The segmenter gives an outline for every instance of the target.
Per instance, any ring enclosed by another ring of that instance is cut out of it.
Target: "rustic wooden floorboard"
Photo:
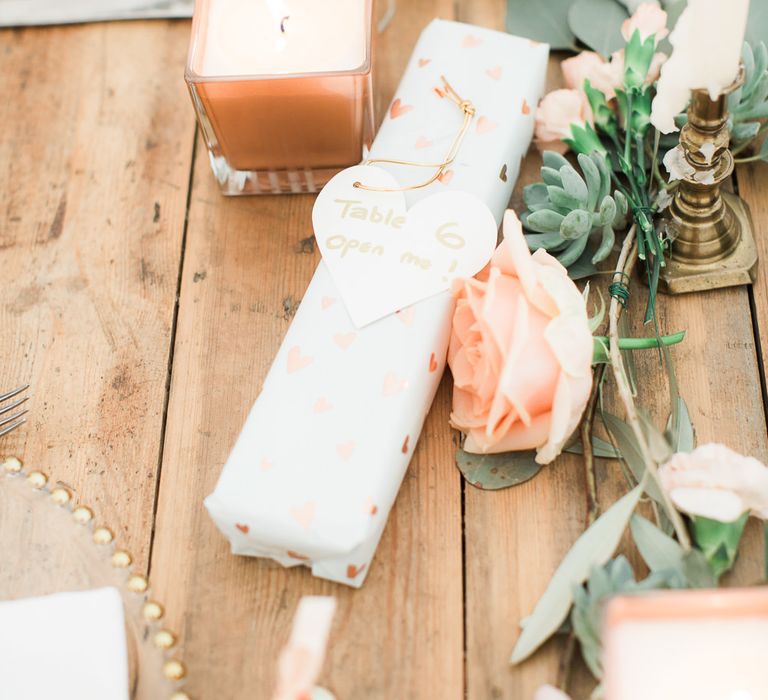
[[[118,530],[119,541],[131,548],[140,567],[145,566],[150,543],[169,354],[194,127],[181,75],[189,32],[186,25],[164,21],[0,31],[0,69],[4,93],[0,105],[0,190],[3,204],[0,213],[0,388],[31,383],[30,421],[1,444],[2,453],[22,455],[30,468],[41,468],[77,491],[77,499],[93,505],[102,518]]]
[[[364,587],[360,591],[310,577],[308,569],[283,569],[270,561],[231,556],[227,543],[203,510],[202,499],[211,491],[320,257],[306,240],[311,234],[312,196],[225,199],[219,195],[203,149],[198,147],[192,191],[151,577],[157,594],[172,602],[169,621],[182,632],[183,654],[190,667],[190,692],[198,698],[268,698],[273,688],[277,656],[286,639],[299,597],[311,593],[336,594],[340,603],[322,681],[343,698],[390,699],[463,697],[463,644],[460,479],[452,464],[452,439],[448,427],[449,385],[443,382]],[[378,41],[376,102],[382,115],[421,29],[434,16],[452,17],[452,5],[444,0],[426,0],[401,6],[393,24]]]

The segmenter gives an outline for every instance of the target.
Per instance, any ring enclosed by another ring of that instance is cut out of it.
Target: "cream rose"
[[[662,484],[677,508],[691,515],[704,517],[722,522],[733,522],[747,511],[763,520],[768,519],[768,468],[757,459],[743,456],[720,444],[711,443],[700,446],[690,453],[677,453],[658,471]]]
[[[521,224],[513,210],[507,210],[504,219],[504,240],[497,249],[488,267],[476,278],[457,282],[453,290],[457,300],[448,355],[448,360],[454,379],[452,426],[467,433],[464,449],[475,454],[537,449],[537,462],[545,464],[555,459],[578,424],[588,399],[592,382],[591,366],[593,345],[585,301],[563,266],[542,249],[531,255],[525,241]]]
[[[577,124],[582,126],[586,123],[594,125],[592,112],[586,96],[581,90],[563,89],[557,89],[547,94],[540,103],[536,113],[535,138],[535,144],[540,151],[552,150],[562,154],[568,150],[568,146],[561,139],[572,137],[571,124]]]

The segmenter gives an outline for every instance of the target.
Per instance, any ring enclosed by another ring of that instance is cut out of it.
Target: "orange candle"
[[[215,173],[225,194],[241,194],[316,191],[337,171],[361,161],[364,146],[369,145],[373,130],[371,75],[371,0],[196,0],[186,78]]]
[[[686,698],[698,700],[768,700],[768,588],[666,591],[615,598],[607,605],[604,622],[604,688],[606,700],[680,700]]]

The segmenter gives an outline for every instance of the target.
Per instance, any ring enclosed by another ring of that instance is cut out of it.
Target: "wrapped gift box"
[[[362,584],[444,370],[453,304],[451,294],[443,292],[364,327],[354,327],[325,264],[320,263],[216,487],[204,504],[236,554],[269,557],[286,566],[309,565],[314,575],[355,586]],[[442,162],[463,122],[461,111],[437,91],[443,74],[459,95],[475,104],[477,113],[455,160],[439,180],[425,188],[405,192],[408,205],[445,189],[470,191],[487,204],[499,224],[533,133],[535,107],[543,93],[548,55],[547,45],[462,23],[434,20],[422,33],[369,157],[432,162]],[[423,181],[426,170],[383,164],[405,186]]]

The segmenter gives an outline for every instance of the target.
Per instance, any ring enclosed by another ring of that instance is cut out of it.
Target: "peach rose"
[[[447,359],[454,377],[452,426],[467,433],[464,449],[472,453],[491,453],[537,449],[537,462],[547,464],[556,458],[579,422],[591,389],[593,340],[589,327],[585,300],[561,264],[542,249],[531,255],[523,235],[521,224],[513,210],[507,210],[504,219],[504,237],[488,266],[474,279],[458,281],[453,288],[457,301]]]
[[[623,62],[623,52],[614,53],[611,61],[605,61],[599,54],[589,51],[584,51],[573,57],[565,60],[560,64],[566,86],[571,89],[582,90],[585,80],[589,79],[591,86],[603,92],[608,100],[615,96],[615,89],[622,85],[624,67]],[[615,60],[618,55],[619,61]]]
[[[561,68],[567,88],[583,90],[585,80],[589,79],[591,86],[601,91],[605,96],[609,100],[615,97],[615,90],[623,85],[624,63],[624,50],[619,50],[612,54],[610,61],[606,61],[597,53],[585,51],[574,57],[564,60],[561,64]],[[649,85],[658,79],[662,65],[668,57],[663,52],[655,52],[644,84]]]
[[[764,520],[768,519],[768,468],[757,459],[743,456],[720,444],[711,443],[700,446],[690,453],[676,453],[659,471],[661,483],[677,508],[691,515],[696,515],[723,522],[733,522],[747,511]]]
[[[552,150],[562,154],[568,150],[568,146],[561,139],[572,137],[571,124],[583,125],[587,123],[594,125],[592,112],[586,96],[581,90],[569,89],[558,89],[547,94],[540,103],[536,113],[535,136],[535,144],[540,151]]]
[[[635,30],[639,30],[643,42],[651,35],[655,35],[656,43],[657,44],[668,35],[669,31],[666,27],[667,21],[667,13],[656,3],[641,3],[632,16],[628,18],[622,23],[621,32],[625,40],[629,41]]]

